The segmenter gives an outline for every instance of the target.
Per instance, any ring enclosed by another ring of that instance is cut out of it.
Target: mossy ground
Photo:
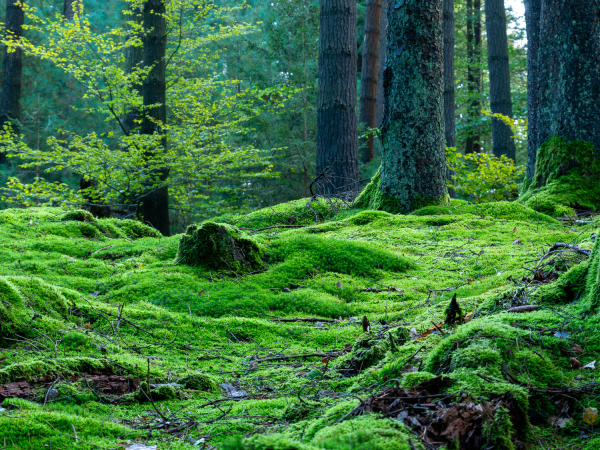
[[[291,222],[303,228],[269,228],[259,232],[243,230],[265,249],[263,272],[251,273],[180,264],[176,256],[181,235],[163,238],[141,224],[104,219],[91,221],[50,208],[1,211],[0,222],[0,384],[23,380],[42,386],[33,399],[39,406],[12,407],[0,413],[0,444],[6,438],[7,448],[41,449],[52,440],[52,449],[112,447],[141,440],[165,449],[189,448],[200,438],[220,449],[410,449],[423,447],[403,424],[374,415],[360,416],[334,424],[373,392],[364,388],[396,378],[407,388],[443,372],[457,381],[446,391],[478,401],[510,392],[524,411],[537,418],[529,446],[536,449],[540,438],[546,448],[564,448],[581,442],[580,435],[595,437],[583,421],[582,407],[598,407],[596,396],[580,395],[570,414],[575,418],[557,430],[546,420],[561,414],[552,397],[533,392],[530,388],[571,387],[596,381],[596,371],[571,367],[572,345],[580,345],[586,353],[576,355],[584,365],[600,358],[596,284],[600,251],[596,246],[592,258],[538,290],[518,282],[554,242],[569,242],[591,250],[594,225],[569,227],[517,203],[469,205],[457,201],[442,207],[427,207],[407,216],[359,209],[340,211],[325,204],[311,220],[300,214],[318,207],[303,200],[238,217],[220,217],[217,221],[255,230]],[[85,376],[100,373],[127,376],[154,384],[178,383],[155,405],[162,411],[192,417],[196,425],[169,435],[146,427],[158,416],[150,403],[129,393],[118,404],[104,404],[86,387]],[[432,322],[439,323],[454,293],[464,314],[473,313],[468,324],[444,329],[444,335],[431,331]],[[490,442],[501,445],[514,425],[503,410],[497,413],[500,435],[488,426]],[[506,312],[526,296],[545,308],[521,315]],[[59,377],[58,394],[43,404],[49,385]],[[227,397],[223,383],[247,395],[210,403]],[[339,319],[319,322],[279,322],[277,318]],[[361,319],[366,315],[370,323],[370,334],[363,334]],[[564,325],[568,335],[544,332]],[[419,371],[402,375],[407,363]],[[330,356],[297,357],[306,353]],[[519,383],[506,377],[506,368]],[[75,445],[72,426],[80,441]]]

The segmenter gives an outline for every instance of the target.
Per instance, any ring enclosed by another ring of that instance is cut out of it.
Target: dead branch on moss
[[[295,323],[296,322],[325,323],[330,323],[341,322],[336,319],[331,319],[309,318],[282,318],[265,314],[261,314],[268,317],[272,317],[272,319],[266,319],[269,321],[286,323],[287,322]]]

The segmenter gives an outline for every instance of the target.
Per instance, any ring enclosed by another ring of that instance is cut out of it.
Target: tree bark
[[[166,137],[159,124],[166,122],[166,47],[167,35],[165,14],[166,10],[164,0],[146,0],[143,7],[143,22],[144,26],[143,49],[143,63],[151,69],[142,86],[142,92],[144,109],[142,118],[141,133],[149,135],[157,134],[163,134],[162,144],[151,152],[159,152],[166,151]],[[141,200],[140,212],[145,222],[154,227],[167,237],[170,233],[169,226],[168,187],[164,184],[168,177],[168,169],[164,168],[155,173],[156,179],[154,184],[159,184],[159,187],[150,187]]]
[[[504,0],[485,0],[488,53],[488,62],[490,85],[490,102],[492,114],[499,113],[512,119],[512,105],[508,48],[506,15]],[[492,132],[493,154],[498,157],[504,155],[516,161],[516,149],[511,128],[499,119],[492,118]]]
[[[469,104],[467,109],[468,123],[468,132],[466,142],[466,153],[481,153],[480,137],[478,132],[479,128],[479,124],[481,103],[480,99],[481,95],[481,15],[480,0],[466,0],[467,18],[467,89],[469,93]]]
[[[454,10],[454,0],[443,0],[443,23],[444,45],[444,107],[445,129],[446,146],[451,147],[455,147],[456,143],[455,120],[455,113],[454,58],[454,47],[455,43],[454,32],[454,23],[455,19]]]
[[[79,11],[78,10],[80,4],[80,0],[64,0],[63,10],[63,14],[65,18],[69,21],[73,20],[75,16],[75,13]]]
[[[383,152],[380,191],[385,198],[383,208],[388,211],[405,213],[421,207],[433,204],[442,204],[447,202],[445,151],[444,146],[442,0],[403,0],[390,7],[388,13],[387,46],[384,85],[386,99],[384,121],[382,129]]]
[[[600,0],[541,0],[538,71],[539,90],[539,107],[537,108],[536,141],[538,148],[550,137],[562,137],[567,141],[583,141],[591,143],[598,151],[600,148]]]
[[[381,0],[381,9],[382,9],[380,25],[380,39],[379,48],[378,67],[377,90],[376,117],[375,122],[377,127],[380,128],[382,124],[384,112],[384,100],[383,77],[385,66],[387,34],[387,20],[388,0]]]
[[[381,0],[367,0],[366,7],[364,38],[362,63],[361,84],[359,111],[359,123],[363,123],[370,128],[376,127],[376,112],[377,92],[379,47],[380,41],[380,29],[382,8]],[[372,135],[360,144],[365,145],[361,158],[364,163],[368,163],[373,159],[374,145],[374,136]]]
[[[455,107],[455,96],[454,55],[455,38],[454,33],[455,18],[454,7],[454,0],[443,0],[443,24],[444,46],[444,110],[445,132],[445,141],[447,147],[456,147]],[[456,194],[453,189],[447,189],[451,198],[455,198]],[[447,173],[447,179],[451,181],[453,174],[448,168]]]
[[[318,71],[317,143],[317,174],[321,173],[328,167],[332,168],[333,174],[329,179],[331,183],[327,184],[320,193],[335,196],[354,196],[358,190],[358,149],[356,108],[357,94],[356,62],[357,58],[356,38],[356,2],[351,0],[321,0],[319,25],[320,29]]]
[[[541,0],[525,0],[525,11],[527,42],[527,57],[528,77],[527,94],[528,116],[528,146],[526,175],[529,182],[533,181],[537,153],[537,149],[539,145],[537,140],[538,128],[539,88],[539,56],[540,34]]]
[[[9,52],[5,48],[3,62],[3,74],[1,91],[0,96],[0,129],[3,129],[9,122],[15,134],[19,133],[20,106],[21,88],[22,60],[23,51],[19,48],[15,48],[14,51]],[[17,39],[23,37],[24,12],[19,3],[19,0],[7,0],[6,5],[6,12],[5,25],[8,36]],[[6,153],[0,152],[0,163],[7,163]]]

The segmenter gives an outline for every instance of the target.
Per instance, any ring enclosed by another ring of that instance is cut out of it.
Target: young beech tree
[[[467,18],[466,22],[467,36],[467,88],[469,92],[469,104],[467,113],[469,117],[469,130],[466,141],[466,153],[481,153],[481,137],[479,133],[481,114],[482,68],[481,54],[482,38],[481,0],[466,0],[466,8]]]
[[[330,166],[333,172],[329,178],[331,184],[325,184],[326,194],[333,195],[354,195],[358,189],[358,144],[356,106],[357,94],[357,81],[356,72],[357,62],[356,29],[357,11],[356,0],[320,0],[319,39],[317,130],[317,175]]]
[[[405,0],[388,9],[387,47],[384,83],[386,101],[382,133],[383,153],[381,169],[357,200],[358,205],[389,211],[405,213],[427,205],[445,204],[447,200],[443,102],[443,57],[442,4],[441,0]]]
[[[532,180],[535,172],[535,165],[538,145],[537,138],[537,128],[539,101],[539,78],[538,73],[539,67],[538,60],[539,56],[540,28],[541,0],[525,0],[525,13],[527,40],[527,108],[528,115],[527,160],[526,174],[528,182]]]
[[[530,124],[530,138],[536,147],[528,152],[528,175],[532,177],[537,151],[550,137],[562,137],[567,141],[584,141],[593,144],[596,151],[600,151],[600,37],[600,0],[527,0],[529,37],[535,45],[529,46],[529,83],[536,87],[530,91],[530,106],[536,116],[533,129]],[[535,23],[539,16],[539,29]],[[535,41],[539,32],[539,41]]]
[[[195,216],[218,213],[230,208],[227,198],[240,196],[253,179],[272,176],[270,157],[250,144],[232,146],[232,138],[249,133],[246,122],[266,110],[279,108],[288,95],[280,90],[234,89],[236,82],[227,80],[219,66],[220,55],[210,50],[212,43],[251,31],[247,26],[228,20],[229,10],[221,10],[203,0],[185,0],[167,3],[165,10],[157,0],[131,0],[123,3],[128,26],[94,34],[84,10],[70,21],[59,15],[54,20],[42,20],[31,7],[25,11],[33,24],[32,29],[47,38],[36,46],[26,39],[5,41],[7,45],[18,46],[29,54],[50,61],[71,76],[86,89],[86,97],[79,106],[105,118],[104,127],[111,126],[107,133],[97,133],[92,122],[86,129],[62,130],[60,137],[50,137],[44,150],[34,149],[6,134],[0,139],[24,167],[45,167],[46,173],[69,171],[93,182],[86,189],[76,189],[62,183],[51,183],[42,177],[27,185],[12,177],[4,189],[4,199],[21,205],[42,204],[90,206],[88,198],[106,205],[135,211],[163,232],[168,233],[165,208],[169,208]],[[147,207],[154,204],[160,218],[156,219]],[[266,103],[264,98],[269,95],[282,101]],[[170,41],[165,43],[165,30],[169,30]]]
[[[16,135],[19,130],[18,123],[20,116],[21,80],[22,68],[22,60],[23,54],[22,49],[16,46],[7,46],[4,52],[2,79],[0,98],[0,130],[2,130],[9,122]],[[21,0],[6,0],[6,28],[7,34],[6,39],[16,43],[23,35],[24,11],[21,4]],[[0,163],[6,163],[6,152],[0,152]]]
[[[376,111],[378,76],[378,71],[379,67],[378,63],[379,53],[381,17],[382,9],[381,0],[367,0],[366,5],[366,11],[362,62],[361,85],[359,111],[359,123],[365,124],[368,128],[375,128],[376,124]],[[361,158],[363,162],[367,163],[373,159],[374,145],[374,136],[371,134],[362,145],[366,144]]]
[[[485,0],[486,23],[488,54],[489,82],[490,86],[490,106],[493,114],[501,114],[512,119],[512,105],[509,62],[506,14],[504,0]],[[498,118],[492,118],[492,132],[493,154],[498,157],[505,155],[512,160],[516,160],[516,149],[511,128]]]

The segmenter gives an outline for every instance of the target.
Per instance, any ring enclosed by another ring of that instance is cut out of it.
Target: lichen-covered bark
[[[145,34],[143,40],[143,61],[145,65],[152,68],[142,85],[143,104],[145,108],[140,131],[144,134],[164,133],[159,124],[166,122],[166,63],[165,59],[167,35],[165,14],[167,9],[163,0],[147,0],[143,7],[143,20]],[[170,233],[169,225],[168,194],[168,186],[157,187],[150,187],[142,199],[141,212],[144,221],[154,227],[167,237]],[[156,177],[163,183],[168,178],[168,170],[164,169]],[[166,137],[162,142],[162,148],[152,150],[158,152],[166,150]]]
[[[481,0],[466,0],[466,7],[467,19],[466,23],[467,33],[467,87],[469,95],[469,105],[467,109],[467,114],[469,119],[468,124],[469,129],[467,135],[465,153],[481,153],[481,139],[479,125],[473,126],[473,123],[477,123],[481,115],[481,93],[482,89],[481,64],[482,20],[481,19]]]
[[[536,158],[538,146],[537,137],[537,121],[539,101],[539,81],[538,70],[540,27],[541,0],[525,0],[525,10],[527,41],[527,59],[528,75],[527,95],[528,117],[528,138],[527,171],[526,171],[527,183],[532,181],[535,171]]]
[[[380,191],[385,200],[379,207],[389,212],[407,212],[427,205],[445,203],[447,199],[445,150],[444,145],[443,76],[442,0],[397,0],[388,7],[387,49],[384,82],[386,102],[382,130],[383,152]]]
[[[512,106],[508,49],[506,14],[503,0],[485,0],[486,23],[488,50],[488,61],[490,85],[490,104],[492,113],[497,113],[512,118]],[[493,118],[492,123],[493,154],[498,157],[504,155],[516,161],[516,149],[511,128],[500,120]]]
[[[591,143],[596,150],[600,149],[600,0],[541,0],[538,71],[539,81],[539,104],[537,120],[537,134],[534,138],[539,146],[552,137],[561,137],[568,141],[582,141]]]
[[[376,116],[376,126],[380,127],[382,123],[384,112],[384,99],[383,78],[385,66],[386,45],[387,39],[386,33],[387,31],[387,22],[388,0],[382,0],[381,4],[382,11],[380,25],[380,40],[379,47],[378,68],[377,91]]]
[[[2,82],[0,98],[0,129],[10,122],[15,133],[19,133],[18,123],[20,116],[21,79],[22,67],[22,58],[23,52],[21,48],[16,48],[9,52],[5,47],[4,52]],[[23,37],[24,12],[21,6],[21,2],[17,0],[6,0],[6,11],[5,26],[9,36],[15,39]],[[6,163],[6,154],[0,151],[0,163]]]
[[[356,64],[357,60],[356,35],[356,2],[349,0],[321,0],[320,5],[318,80],[317,131],[317,174],[329,167],[333,168],[333,176],[329,177],[331,184],[327,185],[325,195],[340,195],[356,192],[358,188],[358,122],[356,113],[357,89]]]
[[[370,128],[375,128],[377,92],[379,47],[380,42],[381,6],[381,0],[367,0],[366,9],[361,79],[361,85],[359,111],[359,123],[363,123]],[[370,135],[362,144],[366,146],[363,150],[361,160],[366,163],[373,159],[374,143],[374,136]]]
[[[455,89],[454,84],[455,80],[454,71],[454,44],[455,46],[454,29],[455,18],[454,9],[454,0],[443,0],[443,23],[444,45],[444,107],[445,129],[446,146],[451,147],[455,147],[456,143],[455,118]]]

